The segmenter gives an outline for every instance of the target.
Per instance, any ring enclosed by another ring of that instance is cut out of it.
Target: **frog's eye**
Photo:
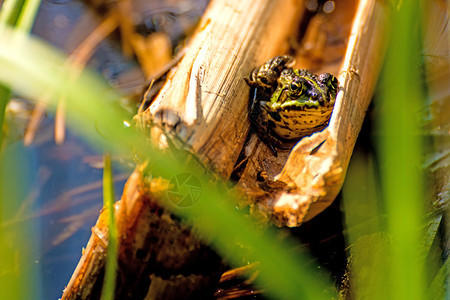
[[[300,87],[299,83],[295,82],[292,82],[290,86],[290,89],[293,90],[298,90]]]
[[[294,79],[289,86],[291,97],[298,97],[302,94],[304,89],[305,89],[304,84],[302,81],[303,80]]]
[[[301,91],[303,86],[302,87],[302,82],[299,80],[295,80],[295,79],[291,82],[290,87],[290,89],[293,91]]]

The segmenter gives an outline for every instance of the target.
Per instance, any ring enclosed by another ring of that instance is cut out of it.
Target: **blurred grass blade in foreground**
[[[20,143],[7,145],[0,153],[0,299],[34,299],[38,294],[40,285],[39,272],[40,265],[35,263],[35,259],[29,249],[38,245],[38,227],[37,220],[21,221],[9,226],[4,226],[5,221],[12,219],[29,194],[30,179],[28,169],[32,164],[29,159],[29,154]]]
[[[386,211],[386,228],[389,235],[387,264],[390,270],[384,275],[389,277],[388,293],[387,297],[393,299],[422,299],[426,296],[425,289],[424,257],[421,252],[421,240],[424,236],[423,228],[425,212],[422,171],[421,166],[423,137],[419,134],[421,125],[419,112],[426,98],[424,91],[424,79],[420,74],[422,49],[421,30],[422,11],[427,1],[399,1],[392,18],[390,42],[380,84],[380,96],[376,104],[379,114],[378,128],[380,133],[378,145],[378,150],[380,154],[382,194]]]
[[[118,252],[118,241],[117,230],[114,213],[114,204],[115,200],[114,197],[113,174],[112,176],[111,158],[109,154],[104,154],[104,159],[103,191],[104,203],[104,209],[108,211],[108,222],[109,234],[108,251],[105,272],[105,276],[101,299],[104,300],[114,299],[114,292],[117,268],[118,266],[117,262]]]

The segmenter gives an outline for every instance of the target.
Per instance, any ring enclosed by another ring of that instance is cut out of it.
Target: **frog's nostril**
[[[318,97],[318,93],[314,92],[316,91],[311,91],[310,94],[310,98],[316,100]]]

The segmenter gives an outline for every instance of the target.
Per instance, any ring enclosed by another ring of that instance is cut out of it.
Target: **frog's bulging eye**
[[[297,78],[294,78],[291,83],[290,85],[290,89],[293,91],[299,92],[297,91],[302,91],[304,87],[304,83],[301,79]]]
[[[290,88],[291,90],[296,91],[301,89],[301,83],[299,82],[295,82],[295,81],[291,83]]]
[[[302,94],[304,89],[305,89],[305,84],[302,80],[298,78],[294,78],[290,84],[289,87],[290,93],[290,97],[297,98]]]

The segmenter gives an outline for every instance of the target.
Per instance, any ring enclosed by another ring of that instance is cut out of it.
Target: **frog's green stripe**
[[[282,103],[276,102],[278,103],[273,103],[272,106],[273,109],[281,108],[298,107],[303,107],[307,106],[312,107],[318,107],[320,106],[318,102],[305,97],[304,99],[300,98],[301,99],[292,100]],[[301,101],[303,102],[298,102]]]

